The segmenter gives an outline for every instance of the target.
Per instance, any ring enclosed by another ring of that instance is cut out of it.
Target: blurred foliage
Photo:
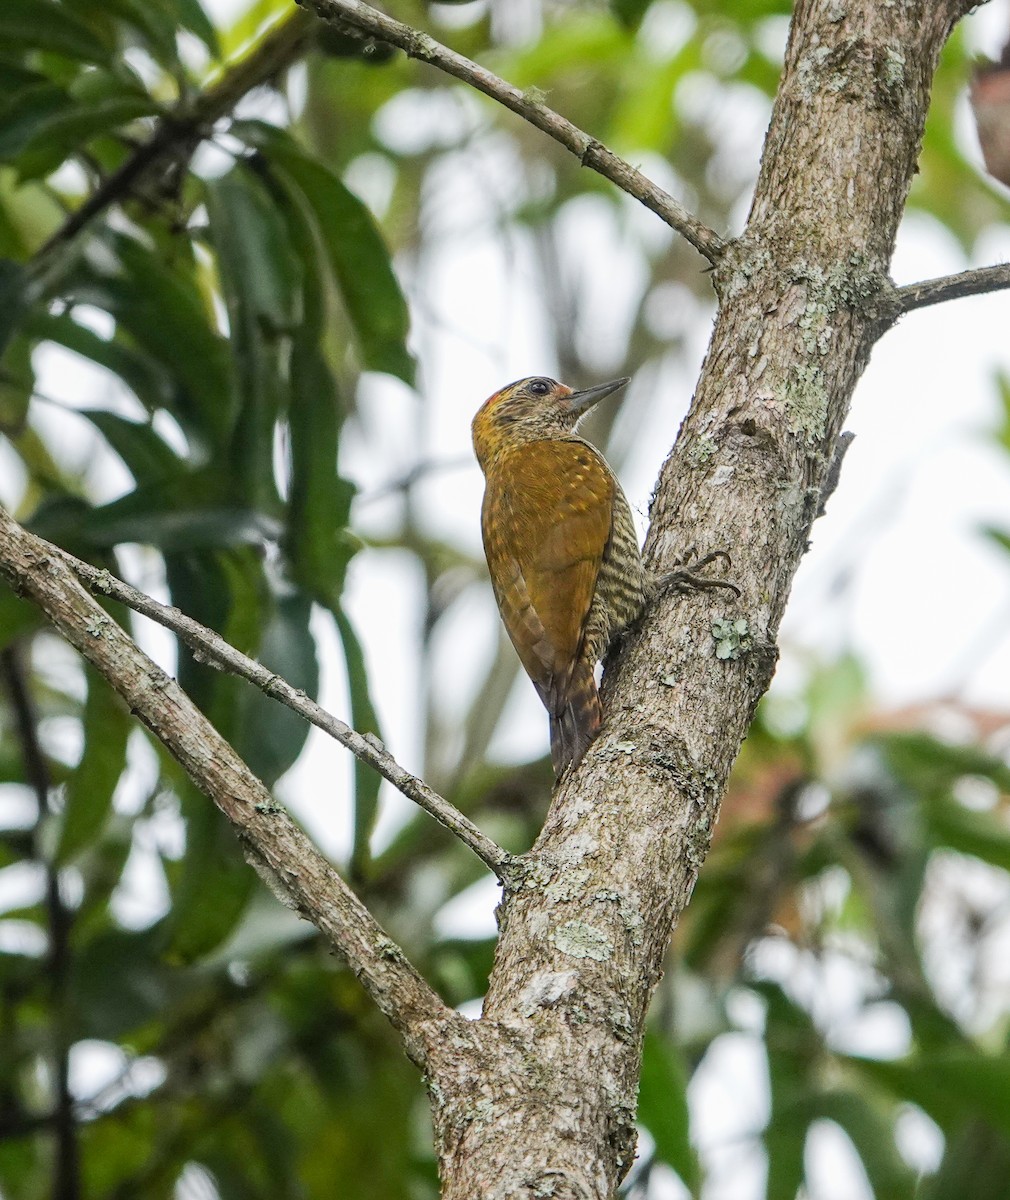
[[[414,384],[404,289],[421,301],[425,254],[455,232],[432,201],[448,163],[493,152],[508,159],[509,188],[485,187],[500,238],[528,245],[547,338],[564,379],[589,382],[598,366],[584,320],[584,267],[565,230],[589,194],[639,269],[639,289],[622,321],[626,373],[661,371],[709,301],[708,280],[684,243],[638,221],[625,198],[521,122],[389,50],[313,26],[284,0],[256,0],[224,25],[196,0],[3,0],[0,22],[0,446],[20,518],[43,535],[160,593],[311,694],[319,690],[318,622],[330,621],[346,656],[350,711],[357,726],[379,732],[373,692],[403,682],[369,679],[358,635],[341,604],[347,566],[363,544],[342,442],[348,428],[383,462],[383,433],[358,406],[363,371]],[[4,1200],[320,1196],[422,1200],[438,1190],[421,1084],[348,972],[255,880],[225,824],[95,676],[79,667],[20,599],[0,591],[0,1193]],[[698,1197],[719,1174],[693,1138],[687,1087],[725,1036],[748,1037],[766,1061],[771,1108],[744,1137],[767,1156],[768,1200],[791,1200],[805,1184],[811,1128],[828,1121],[847,1135],[876,1196],[929,1198],[1005,1196],[1010,1154],[1005,943],[1010,884],[1008,719],[998,714],[930,711],[875,715],[857,663],[812,664],[802,690],[763,704],[736,771],[710,858],[677,939],[645,1043],[639,1120],[649,1136],[626,1189],[644,1199],[670,1170]],[[610,5],[528,7],[495,2],[392,7],[549,102],[618,151],[650,165],[714,228],[738,228],[753,179],[752,130],[763,128],[777,76],[788,6],[778,0],[611,0]],[[392,490],[397,518],[366,552],[407,554],[424,581],[418,705],[430,781],[509,847],[528,846],[544,813],[551,775],[546,761],[503,764],[489,752],[517,671],[503,642],[462,718],[432,685],[435,636],[464,593],[484,583],[482,566],[426,528],[413,489],[430,464],[420,461]],[[362,895],[451,1004],[471,1003],[483,993],[494,943],[440,934],[436,913],[483,876],[476,861],[419,813],[372,855],[378,781],[356,770],[350,874]],[[1006,195],[968,165],[955,132],[955,105],[970,65],[959,37],[944,56],[911,204],[935,216],[966,248],[1008,212]],[[175,646],[182,684],[270,786],[300,756],[307,730],[245,684],[211,671]],[[76,237],[63,224],[153,147],[147,164]],[[883,1011],[905,1033],[876,1058],[852,1031]],[[104,384],[99,404],[75,396],[72,362],[89,364]],[[65,364],[66,390],[40,395],[35,375],[53,360]],[[927,1131],[917,1148],[899,1135],[911,1113]],[[351,181],[384,180],[366,206]],[[1010,452],[1007,414],[994,442]]]

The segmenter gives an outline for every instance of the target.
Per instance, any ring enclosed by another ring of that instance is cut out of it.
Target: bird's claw
[[[659,581],[662,587],[673,587],[683,591],[716,589],[720,588],[732,591],[738,597],[742,595],[741,588],[725,579],[706,578],[697,573],[715,561],[723,560],[729,570],[733,567],[729,552],[720,550],[708,554],[695,561],[693,548],[684,559],[677,564],[677,569],[662,576]]]

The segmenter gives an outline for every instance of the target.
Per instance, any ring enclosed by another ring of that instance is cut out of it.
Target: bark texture
[[[429,1058],[446,1200],[609,1199],[635,1156],[634,1119],[644,1017],[676,919],[686,905],[707,849],[727,776],[774,666],[776,633],[793,576],[803,553],[853,389],[894,309],[888,266],[923,131],[932,74],[957,12],[936,0],[799,0],[748,227],[724,252],[714,275],[721,306],[696,395],[654,497],[646,555],[653,569],[669,569],[688,551],[730,550],[741,599],[708,593],[670,596],[656,606],[605,679],[605,729],[578,771],[561,781],[542,834],[525,861],[527,877],[506,896],[500,911],[501,937],[482,1019],[473,1027],[475,1049],[462,1062],[455,1047]]]

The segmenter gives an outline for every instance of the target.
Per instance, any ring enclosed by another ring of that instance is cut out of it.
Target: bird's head
[[[534,441],[566,436],[574,429],[584,414],[598,402],[626,384],[629,379],[623,378],[578,391],[547,377],[528,377],[510,384],[490,396],[479,409],[472,423],[474,447],[480,465],[484,469],[499,450],[508,445],[523,441]]]

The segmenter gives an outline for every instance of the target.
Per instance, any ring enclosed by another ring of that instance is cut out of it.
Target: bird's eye
[[[528,386],[528,391],[537,395],[546,395],[550,390],[550,385],[546,380],[538,379],[531,382]]]

